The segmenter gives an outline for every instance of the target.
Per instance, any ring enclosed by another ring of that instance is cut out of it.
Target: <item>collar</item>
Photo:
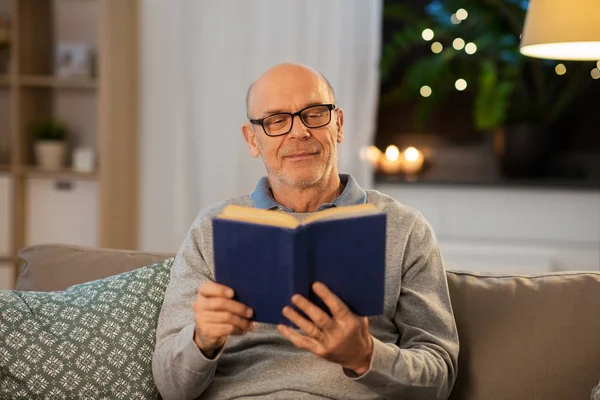
[[[316,210],[319,211],[329,208],[346,206],[366,203],[367,197],[366,192],[362,189],[351,175],[345,174],[339,174],[340,182],[345,186],[343,192],[332,202],[323,204]],[[280,204],[273,198],[267,176],[260,178],[254,191],[250,195],[251,200],[256,208],[265,209],[277,209],[289,212],[295,211]]]

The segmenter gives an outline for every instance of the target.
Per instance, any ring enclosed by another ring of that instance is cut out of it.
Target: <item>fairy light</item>
[[[432,93],[432,89],[429,86],[425,85],[420,88],[420,92],[421,96],[425,97],[429,97]]]
[[[434,42],[431,46],[431,50],[433,53],[438,54],[443,51],[443,45],[439,42]]]
[[[455,40],[454,38],[453,45],[454,49],[458,50],[462,50],[465,46],[465,41],[461,38],[456,38]]]
[[[434,31],[432,29],[426,28],[428,29],[423,30],[422,34],[422,38],[426,41],[429,41],[433,39],[434,35]]]
[[[466,89],[467,87],[467,82],[466,80],[461,78],[462,79],[458,79],[455,83],[455,88],[460,91],[462,91]]]
[[[457,9],[456,15],[455,13],[457,19],[461,21],[465,20],[468,16],[468,12],[464,9],[462,8],[458,10]]]
[[[465,45],[465,52],[470,55],[474,54],[477,50],[477,47],[475,43],[470,42]]]

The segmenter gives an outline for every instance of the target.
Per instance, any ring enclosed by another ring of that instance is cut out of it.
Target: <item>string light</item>
[[[465,48],[465,52],[470,55],[474,54],[477,50],[477,45],[476,47],[475,43],[470,42],[466,44]]]
[[[428,28],[428,29],[423,30],[422,34],[422,38],[426,41],[429,41],[433,39],[434,35],[434,31]]]
[[[600,69],[600,59],[597,63],[597,68]]]
[[[420,92],[421,96],[425,97],[429,97],[432,93],[432,89],[429,86],[425,85],[420,88]]]
[[[567,70],[564,64],[560,63],[556,65],[555,70],[555,71],[557,75],[564,75],[567,71]]]
[[[436,54],[439,54],[443,49],[443,45],[439,42],[434,42],[431,46],[431,51]]]
[[[461,8],[462,9],[457,10],[456,15],[455,13],[457,19],[461,21],[466,19],[468,17],[468,13],[465,9]]]
[[[461,23],[461,20],[457,18],[456,14],[452,14],[451,18],[451,22],[456,25]]]
[[[600,79],[600,69],[596,68],[593,68],[591,72],[591,77],[594,79]]]
[[[453,45],[454,49],[458,50],[462,50],[465,46],[465,43],[463,39],[461,38],[456,38],[455,40],[454,38]]]
[[[462,91],[466,89],[467,88],[467,84],[466,80],[462,79],[458,79],[455,83],[455,88],[460,91]]]

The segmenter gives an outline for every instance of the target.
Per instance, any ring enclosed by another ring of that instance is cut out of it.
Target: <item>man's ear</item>
[[[254,158],[259,157],[260,151],[257,143],[257,139],[255,133],[249,123],[244,123],[241,128],[243,136],[247,144],[250,155]]]
[[[337,132],[336,133],[336,137],[337,143],[342,143],[344,137],[343,134],[343,129],[344,117],[343,110],[340,108],[336,110],[337,117],[336,120],[336,128]]]

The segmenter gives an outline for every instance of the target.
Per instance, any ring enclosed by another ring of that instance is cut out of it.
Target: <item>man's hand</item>
[[[292,298],[292,302],[309,317],[310,321],[304,318],[291,307],[284,307],[283,315],[301,329],[306,334],[303,335],[290,328],[283,325],[278,326],[279,332],[296,346],[307,350],[329,361],[334,362],[361,375],[368,371],[371,362],[373,342],[369,331],[367,318],[358,316],[352,313],[344,303],[322,283],[315,283],[312,290],[321,298],[331,311],[333,318],[304,297],[296,294]]]
[[[202,284],[199,289],[197,298],[193,306],[195,317],[195,324],[194,341],[199,348],[207,357],[212,358],[215,350],[224,345],[228,335],[235,334],[244,334],[254,329],[254,323],[247,320],[253,315],[253,310],[241,303],[233,300],[234,292],[232,289],[223,285],[210,281]]]

